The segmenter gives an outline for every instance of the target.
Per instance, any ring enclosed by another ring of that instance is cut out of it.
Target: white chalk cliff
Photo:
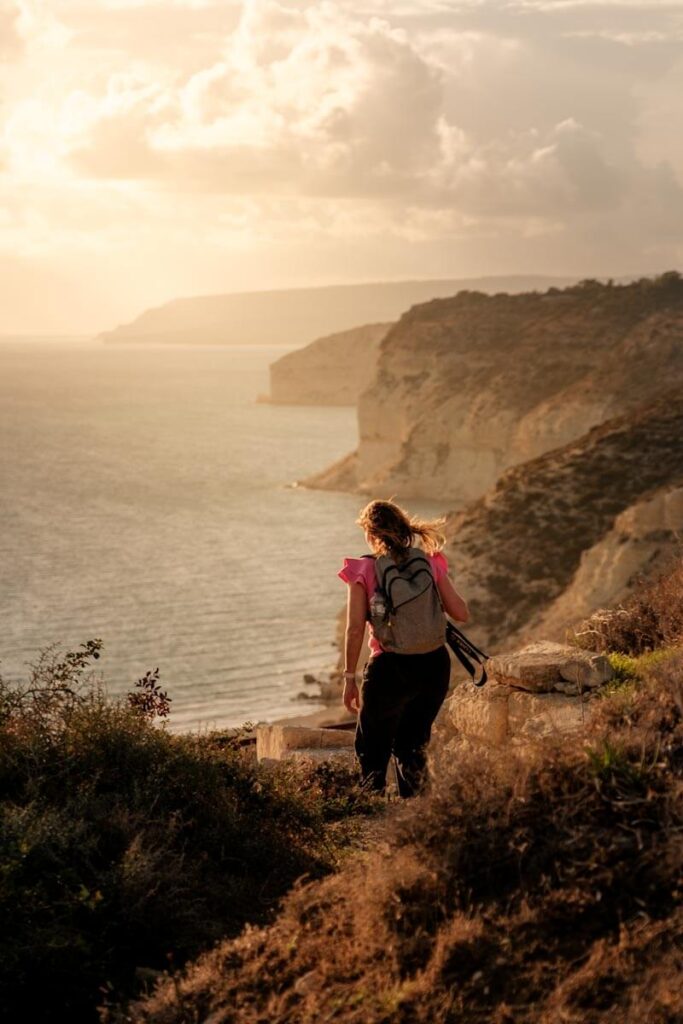
[[[539,638],[565,641],[567,631],[584,615],[626,597],[637,585],[640,572],[646,576],[664,568],[683,552],[683,385],[663,392],[659,397],[595,427],[576,440],[504,472],[489,492],[448,517],[446,550],[452,576],[468,600],[472,616],[471,636],[491,653],[517,643]]]
[[[376,377],[358,399],[359,449],[303,483],[333,489],[351,489],[378,496],[423,497],[457,508],[487,492],[505,470],[578,438],[588,429],[660,393],[664,386],[683,381],[683,285],[675,273],[620,286],[588,282],[565,289],[514,295],[465,292],[410,308],[380,343]]]
[[[360,394],[374,376],[380,343],[392,325],[386,322],[366,325],[320,338],[308,345],[282,356],[270,365],[270,401],[279,404],[331,405],[356,405]]]

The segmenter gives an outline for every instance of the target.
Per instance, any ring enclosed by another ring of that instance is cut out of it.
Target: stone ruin
[[[445,702],[435,723],[433,746],[450,752],[463,742],[483,743],[495,747],[509,743],[517,745],[544,737],[578,731],[584,728],[590,714],[590,701],[595,692],[613,677],[613,670],[606,656],[571,646],[549,641],[536,641],[516,651],[492,656],[486,663],[489,682],[479,689],[468,680],[459,682]],[[350,764],[354,761],[354,725],[343,728],[320,728],[280,725],[259,725],[256,730],[256,753],[259,761],[300,760],[307,757],[316,761],[337,760]]]
[[[516,651],[493,656],[486,661],[489,682],[479,689],[468,680],[457,685],[441,710],[435,732],[450,747],[453,741],[481,742],[494,747],[508,743],[519,744],[535,739],[584,729],[590,713],[590,700],[597,690],[613,677],[613,670],[606,656],[571,646],[549,641],[536,641]]]
[[[354,730],[338,728],[318,728],[299,726],[275,725],[259,725],[256,729],[256,756],[259,761],[273,761],[310,759],[316,761],[330,760],[353,764],[354,758]]]

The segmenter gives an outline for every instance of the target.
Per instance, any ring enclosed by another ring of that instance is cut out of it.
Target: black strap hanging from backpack
[[[479,688],[487,682],[487,673],[483,663],[489,656],[482,651],[468,639],[462,631],[449,621],[446,628],[446,642],[472,678],[473,684]],[[470,658],[481,667],[481,675],[477,680],[475,676],[477,671]]]

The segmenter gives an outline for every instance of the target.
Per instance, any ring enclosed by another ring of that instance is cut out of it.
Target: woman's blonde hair
[[[428,521],[410,515],[393,501],[373,500],[362,509],[356,522],[371,535],[382,553],[399,556],[414,544],[415,538],[419,538],[427,554],[435,554],[444,546],[446,539],[440,528],[446,523],[444,518]]]

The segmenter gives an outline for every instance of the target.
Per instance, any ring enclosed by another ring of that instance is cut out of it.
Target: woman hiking
[[[338,576],[349,585],[344,657],[344,704],[349,711],[358,713],[355,744],[363,785],[382,794],[385,789],[387,768],[392,752],[396,757],[398,787],[401,798],[415,796],[424,781],[427,748],[433,722],[449,688],[450,658],[445,642],[446,615],[459,622],[469,621],[468,606],[449,581],[447,561],[441,550],[445,540],[439,529],[444,520],[424,521],[409,515],[394,502],[373,500],[361,511],[358,521],[372,554],[357,558],[346,558]],[[370,658],[365,666],[359,689],[356,668],[363,641],[366,621],[370,621],[369,638]]]

